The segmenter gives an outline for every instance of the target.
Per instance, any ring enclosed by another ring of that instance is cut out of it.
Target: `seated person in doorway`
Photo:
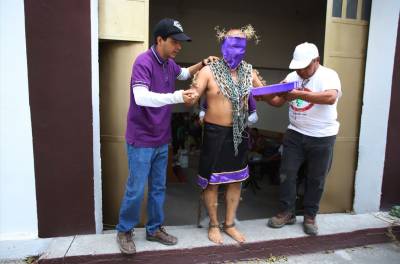
[[[234,220],[241,193],[241,183],[248,178],[247,154],[248,150],[248,137],[245,133],[249,107],[248,103],[251,87],[263,85],[251,65],[243,60],[245,53],[247,40],[253,38],[258,39],[251,25],[240,29],[232,29],[226,32],[218,30],[218,35],[222,41],[221,50],[223,59],[211,63],[202,69],[193,80],[192,89],[196,89],[199,95],[205,94],[208,106],[204,119],[204,127],[203,144],[201,148],[199,167],[198,183],[204,190],[204,199],[210,220],[208,232],[208,237],[213,243],[223,244],[223,238],[220,230],[221,226],[218,220],[217,211],[218,186],[226,183],[226,214],[225,221],[222,225],[222,230],[239,243],[245,242],[245,236],[235,228]]]
[[[265,144],[265,140],[264,136],[260,134],[258,128],[254,127],[250,129],[249,134],[249,146],[250,152],[259,153],[257,154],[262,154],[264,150]]]
[[[198,115],[197,114],[193,114],[191,117],[191,122],[190,120],[188,135],[189,133],[189,149],[191,152],[199,149],[199,148],[201,144],[202,128],[200,120]]]
[[[275,185],[279,184],[279,167],[281,154],[280,153],[281,140],[275,136],[271,136],[264,135],[260,133],[258,128],[254,127],[250,129],[249,135],[250,133],[249,146],[250,150],[249,155],[249,167],[254,171],[252,175],[255,175],[257,179],[261,180],[263,177],[268,176],[271,184]]]
[[[264,176],[268,176],[271,185],[279,185],[280,181],[279,168],[280,166],[282,149],[283,147],[280,139],[274,139],[270,138],[269,140],[268,138],[264,140],[263,159],[263,165],[261,168],[261,174]]]

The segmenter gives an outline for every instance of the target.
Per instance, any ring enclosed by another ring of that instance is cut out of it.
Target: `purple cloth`
[[[241,61],[242,61],[245,55],[246,47],[246,43],[247,41],[245,37],[237,37],[227,36],[229,37],[225,37],[222,43],[221,48],[221,52],[225,61],[231,69],[236,69]]]
[[[248,110],[249,114],[256,112],[256,101],[253,96],[251,92],[250,93],[248,99],[248,104],[249,108]],[[208,107],[207,100],[203,100],[201,103],[200,108],[201,110],[206,111]]]
[[[256,112],[256,101],[253,96],[252,92],[250,91],[249,97],[248,100],[248,107],[249,107],[248,111],[250,114],[254,112]]]
[[[233,140],[233,128],[229,126],[222,126],[205,122],[203,130],[203,143],[201,147],[200,159],[199,160],[198,178],[197,182],[202,188],[206,188],[207,184],[222,184],[244,181],[248,176],[247,158],[248,156],[248,138],[244,137],[238,147],[238,155],[235,155],[234,151]]]
[[[287,82],[289,83],[284,83],[276,84],[260,87],[256,87],[252,88],[252,94],[254,94],[256,96],[270,94],[283,92],[287,92],[299,87],[299,83],[297,82]]]
[[[247,165],[244,169],[237,171],[233,172],[213,173],[210,175],[210,179],[209,181],[205,178],[204,178],[199,175],[198,174],[198,178],[197,182],[200,187],[204,189],[206,188],[208,184],[224,184],[229,183],[240,182],[248,178],[249,174],[248,168]]]
[[[130,105],[127,117],[126,139],[127,143],[137,147],[157,147],[170,142],[171,138],[171,105],[159,107],[148,107],[138,106],[135,101],[133,93],[133,89],[137,86],[144,86],[148,87],[149,91],[159,93],[172,93],[175,89],[175,81],[177,77],[181,72],[181,68],[177,65],[173,59],[162,60],[153,45],[151,48],[137,57],[133,65],[132,70],[130,96]]]

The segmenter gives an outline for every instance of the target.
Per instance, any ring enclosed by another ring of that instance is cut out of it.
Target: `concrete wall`
[[[91,0],[90,4],[91,8],[91,40],[92,62],[92,99],[93,121],[93,155],[94,199],[96,233],[100,233],[103,231],[102,192],[101,169],[100,140],[100,118],[99,99],[100,95],[99,88],[99,73],[98,34],[98,0]]]
[[[150,31],[160,19],[166,16],[177,19],[181,22],[185,32],[194,40],[190,43],[184,43],[182,51],[177,57],[177,62],[191,64],[199,61],[209,55],[220,56],[219,45],[214,27],[218,25],[222,28],[240,27],[250,23],[255,27],[257,34],[261,36],[261,42],[257,45],[249,41],[245,59],[259,69],[265,80],[270,84],[278,82],[286,76],[294,47],[303,41],[314,42],[319,48],[323,55],[325,20],[325,14],[326,10],[324,1],[294,1],[290,0],[274,1],[234,1],[233,5],[231,1],[219,1],[205,0],[200,2],[176,0],[169,1],[153,0],[150,3]],[[260,118],[257,127],[274,131],[285,131],[288,123],[288,113],[287,106],[278,109],[271,107],[264,103],[257,103]],[[176,106],[174,111],[188,111],[182,106]],[[150,43],[153,43],[153,37],[150,33]],[[182,85],[177,87],[186,87]]]
[[[360,133],[358,166],[356,174],[354,206],[354,210],[358,213],[378,211],[380,207],[382,181],[385,157],[385,153],[390,102],[395,49],[398,23],[400,8],[400,1],[396,0],[380,1],[375,0],[372,4],[366,66],[364,91]]]
[[[31,120],[29,103],[26,46],[25,37],[24,5],[22,0],[1,0],[0,5],[0,241],[8,240],[36,238],[38,231],[34,167],[31,126]]]
[[[29,99],[24,12],[24,0],[1,0],[0,5],[0,259],[12,259],[41,254],[49,245],[52,239],[38,239],[38,224],[33,153],[31,117]],[[98,51],[98,11],[97,0],[91,0],[92,46],[92,63],[93,137],[93,149],[95,202],[96,233],[102,232],[101,184],[100,151],[99,115]]]

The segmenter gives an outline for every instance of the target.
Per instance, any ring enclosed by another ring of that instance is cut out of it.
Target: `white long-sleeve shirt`
[[[172,93],[157,93],[149,91],[147,86],[138,85],[133,88],[133,92],[136,104],[141,106],[152,107],[159,107],[170,104],[176,104],[184,102],[183,97],[183,90],[178,90]],[[186,80],[190,78],[190,71],[186,68],[181,68],[181,73],[177,77],[178,80]]]

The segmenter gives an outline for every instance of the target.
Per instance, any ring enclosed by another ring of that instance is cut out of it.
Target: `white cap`
[[[305,43],[299,44],[295,49],[293,54],[293,58],[289,66],[290,69],[302,69],[307,67],[311,62],[311,61],[319,56],[318,48],[314,44],[306,42]]]

